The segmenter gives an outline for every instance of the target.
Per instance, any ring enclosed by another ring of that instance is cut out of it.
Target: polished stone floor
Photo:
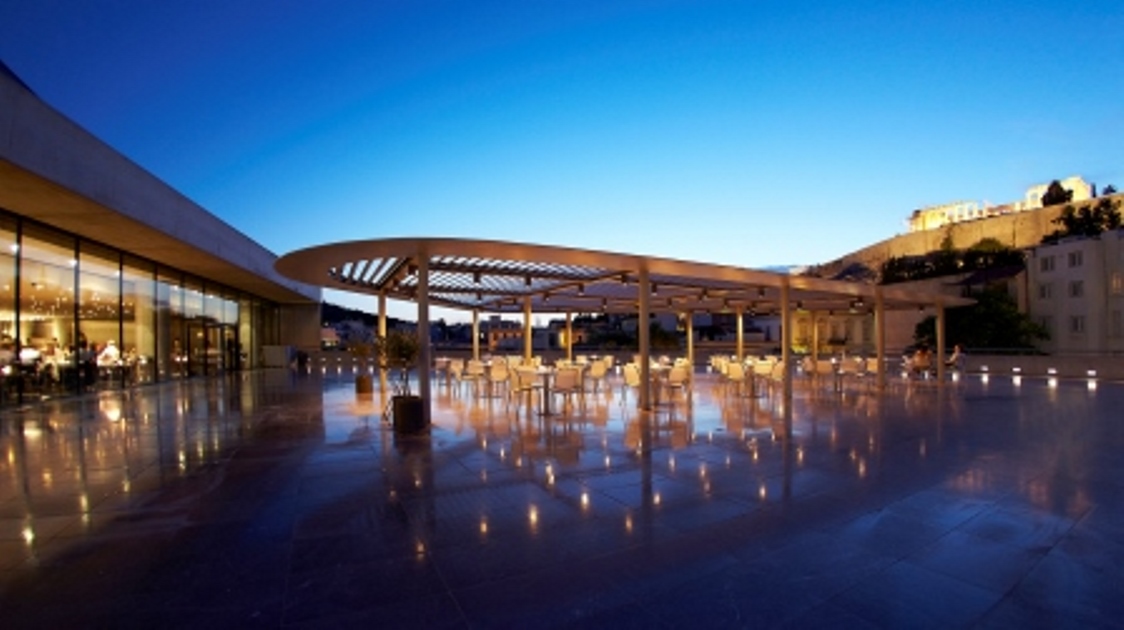
[[[397,438],[380,419],[381,399],[356,399],[350,374],[305,375],[265,370],[228,379],[175,383],[0,412],[0,628],[439,627],[957,627],[1107,627],[1124,625],[1124,384],[967,377],[953,386],[899,385],[882,395],[798,387],[789,425],[775,399],[727,397],[709,375],[699,374],[691,398],[642,416],[615,386],[548,417],[501,399],[475,399],[439,389],[430,436]]]

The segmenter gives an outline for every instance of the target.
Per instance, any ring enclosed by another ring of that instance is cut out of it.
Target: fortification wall
[[[941,228],[899,235],[870,245],[821,266],[824,276],[831,276],[849,264],[860,263],[876,271],[889,257],[915,256],[938,250],[946,235],[951,236],[953,248],[965,249],[985,238],[993,238],[1008,246],[1016,248],[1027,248],[1039,244],[1044,236],[1059,228],[1051,222],[1060,215],[1065,205],[1055,205],[1050,207],[952,224]],[[1097,203],[1099,199],[1073,203],[1076,208]],[[1111,196],[1117,200],[1124,199],[1123,193]]]

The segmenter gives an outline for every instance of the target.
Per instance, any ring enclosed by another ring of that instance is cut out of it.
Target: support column
[[[877,386],[880,391],[885,389],[886,382],[885,341],[885,311],[884,300],[881,287],[876,288],[875,305],[875,337],[877,372]]]
[[[690,367],[692,375],[694,371],[695,359],[693,333],[693,312],[689,311],[685,312],[686,342],[687,357]]]
[[[532,297],[529,295],[524,297],[524,327],[523,331],[524,351],[524,365],[531,365],[533,351],[532,338],[533,334],[532,325]]]
[[[378,296],[378,311],[377,336],[379,341],[385,340],[387,333],[387,319],[386,296],[386,290],[381,290]],[[386,368],[386,363],[385,358],[380,356],[378,359],[379,366],[382,370]]]
[[[431,396],[430,369],[432,364],[430,342],[429,309],[429,282],[428,253],[423,250],[418,253],[418,290],[417,294],[418,316],[417,326],[420,351],[418,367],[419,394],[422,400],[424,423],[427,427],[431,420]]]
[[[819,348],[820,342],[819,337],[818,316],[820,314],[816,311],[810,311],[812,330],[812,346],[810,355],[814,366],[818,364],[819,356]]]
[[[938,386],[944,386],[946,371],[945,359],[946,361],[945,316],[945,311],[943,303],[936,303],[936,354],[935,358],[936,364],[936,373]]]
[[[480,359],[480,339],[479,316],[479,310],[474,309],[472,313],[472,357],[475,361]]]
[[[743,308],[739,306],[735,308],[736,318],[736,350],[735,355],[738,363],[742,363],[744,360],[744,331]]]
[[[785,418],[786,422],[791,421],[793,386],[793,376],[794,372],[791,352],[792,340],[792,311],[790,301],[790,286],[788,278],[784,278],[781,286],[782,330],[781,338],[782,342],[782,359],[784,363],[783,384],[783,401]]]
[[[572,316],[572,312],[566,311],[566,338],[567,360],[573,361],[573,339]]]
[[[638,273],[639,280],[638,295],[639,299],[638,320],[639,353],[641,358],[639,368],[640,377],[639,400],[641,409],[647,411],[651,410],[651,404],[650,389],[651,385],[650,370],[650,322],[650,284],[647,266],[642,263]]]

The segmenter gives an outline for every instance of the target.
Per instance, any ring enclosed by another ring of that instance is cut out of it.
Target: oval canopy
[[[949,307],[970,304],[972,300],[935,292],[809,277],[716,264],[628,254],[499,241],[444,238],[399,238],[340,242],[294,251],[276,260],[275,270],[290,278],[326,288],[417,301],[419,263],[424,257],[428,270],[429,303],[456,309],[503,313],[522,313],[529,298],[534,312],[637,312],[642,269],[647,271],[650,289],[649,305],[652,312],[742,312],[759,315],[779,314],[782,287],[788,284],[790,299],[798,308],[817,311],[861,312],[873,308],[879,293],[885,309],[910,309],[938,305]]]

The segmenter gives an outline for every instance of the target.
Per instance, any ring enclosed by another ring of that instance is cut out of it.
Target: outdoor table
[[[534,372],[542,379],[543,389],[542,393],[543,401],[540,410],[540,415],[545,416],[549,416],[554,415],[550,408],[550,384],[555,370],[548,367],[537,367]]]

